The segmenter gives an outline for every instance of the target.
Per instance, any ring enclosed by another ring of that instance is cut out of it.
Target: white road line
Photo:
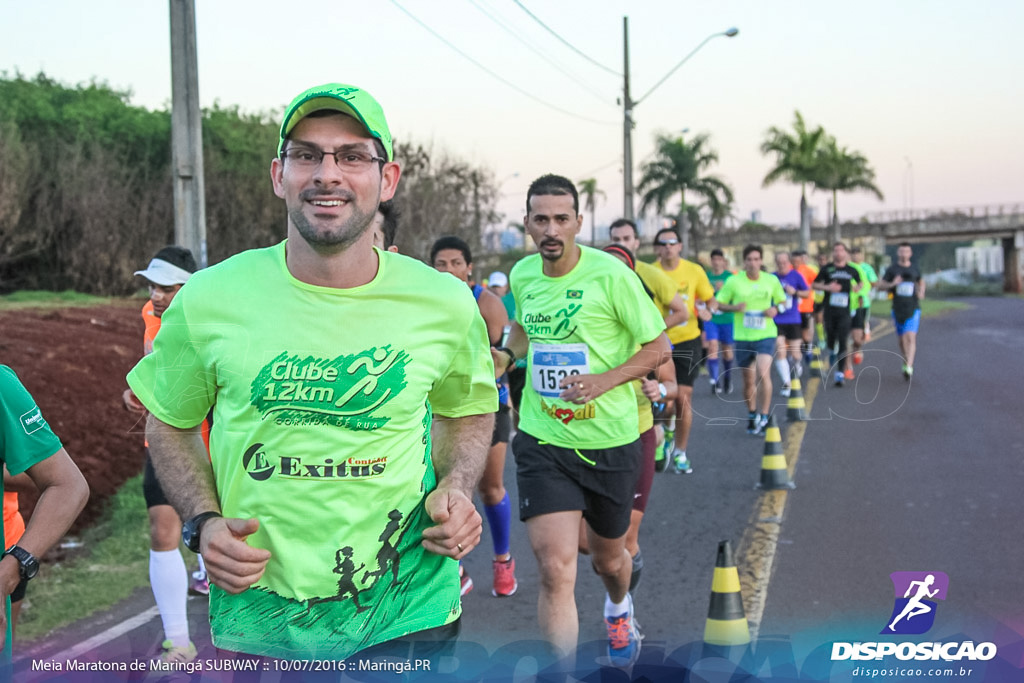
[[[53,655],[50,659],[57,662],[63,662],[74,659],[111,641],[145,624],[155,618],[159,618],[159,609],[154,606],[147,610],[108,629],[59,653]]]

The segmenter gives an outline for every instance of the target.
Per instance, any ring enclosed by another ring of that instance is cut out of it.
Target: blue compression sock
[[[716,357],[715,359],[708,359],[707,362],[708,369],[711,379],[717,382],[719,378],[719,361]]]
[[[494,551],[494,555],[503,555],[509,552],[510,544],[510,504],[509,497],[507,491],[501,502],[495,505],[484,505],[485,512],[491,532]]]

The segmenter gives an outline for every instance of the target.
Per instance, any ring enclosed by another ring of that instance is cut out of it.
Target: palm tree
[[[656,138],[655,158],[641,165],[642,176],[637,189],[642,193],[641,213],[653,206],[660,213],[664,213],[667,203],[678,196],[680,202],[677,223],[681,229],[682,245],[681,256],[689,259],[691,230],[694,240],[694,255],[697,251],[699,218],[687,203],[687,191],[711,203],[720,204],[731,204],[734,198],[732,190],[721,178],[706,173],[707,168],[718,161],[718,154],[708,146],[709,134],[703,133],[693,137],[691,141],[660,135]]]
[[[711,234],[722,234],[725,230],[727,221],[734,218],[732,211],[734,207],[732,202],[726,201],[722,198],[715,196],[709,198],[698,208],[707,215],[707,226]]]
[[[578,193],[584,197],[584,208],[590,213],[592,234],[591,237],[591,247],[595,246],[596,240],[596,230],[595,215],[596,203],[595,198],[597,195],[606,196],[605,192],[597,188],[597,181],[594,177],[578,181]]]
[[[800,215],[800,248],[807,251],[810,240],[810,224],[807,210],[806,185],[814,182],[819,159],[818,151],[826,134],[820,125],[809,132],[800,111],[794,111],[795,118],[792,133],[773,126],[769,128],[760,149],[763,155],[774,154],[776,166],[764,177],[763,186],[766,187],[784,179],[801,186]]]
[[[839,242],[841,238],[838,218],[837,199],[838,192],[864,191],[872,193],[880,200],[884,199],[882,192],[874,183],[875,173],[864,156],[845,147],[840,148],[834,137],[828,136],[818,151],[818,167],[814,181],[816,189],[832,192],[833,199],[832,204],[833,210],[831,243]]]

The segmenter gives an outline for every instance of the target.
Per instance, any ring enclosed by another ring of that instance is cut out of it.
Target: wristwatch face
[[[186,547],[193,552],[198,552],[199,540],[194,518],[190,519],[183,525],[182,532],[182,538]]]
[[[199,553],[200,549],[200,534],[202,526],[205,522],[214,517],[221,517],[219,513],[211,511],[202,513],[190,519],[183,524],[182,531],[182,539],[187,549],[195,553]]]
[[[23,579],[31,579],[35,577],[39,570],[39,562],[31,553],[16,545],[14,545],[6,552],[15,558],[19,563],[19,572]]]

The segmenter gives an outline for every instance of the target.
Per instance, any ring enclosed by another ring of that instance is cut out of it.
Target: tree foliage
[[[395,243],[400,253],[426,260],[431,246],[436,239],[445,235],[455,235],[466,241],[475,254],[480,250],[482,228],[501,220],[495,209],[499,191],[492,172],[452,157],[445,153],[437,153],[432,148],[410,142],[402,142],[395,145],[395,158],[402,164],[402,173],[395,199],[402,216]]]
[[[818,152],[825,135],[823,128],[818,126],[812,130],[808,129],[803,117],[799,111],[795,111],[792,133],[772,125],[766,133],[760,149],[763,155],[775,155],[775,165],[764,178],[763,186],[767,187],[782,179],[800,185],[804,199],[806,185],[815,181],[818,159]]]
[[[828,135],[817,151],[813,182],[816,189],[832,192],[833,206],[832,226],[838,225],[838,192],[866,191],[873,194],[880,200],[884,199],[882,192],[874,183],[875,173],[864,156],[845,147],[840,147],[834,137]]]
[[[689,226],[683,230],[683,256],[688,257],[699,252],[699,241],[707,226],[701,218],[697,205],[688,205],[687,192],[700,198],[716,218],[728,214],[727,206],[733,204],[734,196],[731,187],[718,176],[707,173],[707,169],[718,162],[718,153],[709,147],[709,134],[698,134],[690,141],[661,135],[657,136],[655,157],[641,166],[642,174],[638,189],[642,194],[641,213],[653,207],[662,215],[669,203],[678,197],[680,203],[677,215],[678,226]]]
[[[597,232],[595,220],[596,208],[596,200],[597,196],[606,196],[606,193],[598,188],[596,178],[589,178],[578,181],[578,194],[584,198],[584,209],[590,214],[591,224],[591,246],[594,246],[597,238]]]
[[[69,87],[40,74],[32,79],[0,72],[0,292],[21,289],[75,290],[95,294],[125,294],[138,288],[133,272],[146,264],[154,252],[174,240],[170,113],[130,105],[130,94],[96,82]],[[286,235],[286,213],[283,202],[272,193],[269,166],[277,150],[278,130],[276,113],[244,114],[236,107],[215,106],[203,112],[204,173],[209,263],[216,263],[244,249],[275,244]],[[478,248],[480,227],[495,222],[496,186],[489,171],[411,143],[397,145],[396,158],[404,164],[398,199],[404,216],[398,243],[404,253],[423,257],[433,239],[443,234],[458,234]]]

